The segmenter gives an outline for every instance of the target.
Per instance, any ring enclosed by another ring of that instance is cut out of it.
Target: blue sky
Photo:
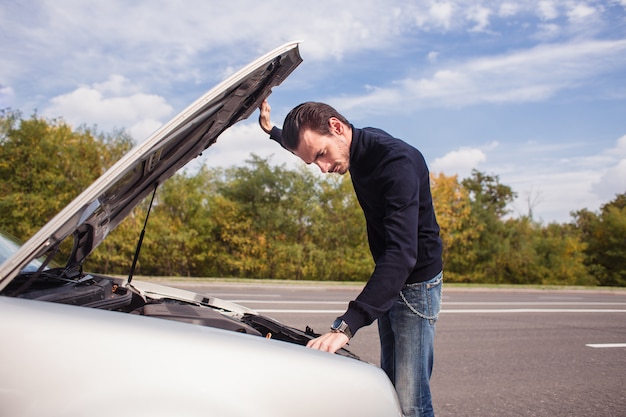
[[[434,173],[469,177],[472,168],[495,176],[519,194],[511,209],[513,215],[526,214],[531,207],[535,219],[546,223],[571,221],[570,212],[585,208],[594,211],[626,190],[626,0],[502,1],[478,0],[420,1],[374,1],[364,0],[300,2],[292,1],[172,1],[6,0],[0,3],[0,106],[65,120],[73,125],[97,126],[102,132],[123,127],[139,142],[216,84],[257,57],[286,42],[300,40],[303,63],[270,97],[274,122],[279,125],[291,107],[308,100],[324,101],[334,106],[357,127],[377,126],[421,149]],[[301,162],[269,141],[257,125],[256,116],[229,129],[201,160],[210,166],[241,165],[253,153],[293,167]]]

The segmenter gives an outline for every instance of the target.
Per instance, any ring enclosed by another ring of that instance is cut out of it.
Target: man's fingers
[[[317,350],[334,353],[341,348],[347,343],[349,339],[346,335],[342,333],[337,333],[331,332],[323,335],[317,338],[311,340],[307,343],[307,347]]]
[[[264,131],[269,134],[271,132],[272,126],[270,118],[271,108],[266,98],[261,104],[259,108],[260,112],[259,117],[259,124]]]

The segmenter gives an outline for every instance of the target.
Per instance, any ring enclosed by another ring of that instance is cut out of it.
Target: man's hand
[[[270,117],[271,108],[266,98],[259,108],[260,112],[259,119],[259,123],[262,130],[268,134],[270,134],[273,126],[271,122]]]
[[[343,333],[339,332],[330,332],[311,340],[307,343],[307,347],[318,350],[327,352],[334,353],[345,345],[346,345],[349,340],[348,336]]]

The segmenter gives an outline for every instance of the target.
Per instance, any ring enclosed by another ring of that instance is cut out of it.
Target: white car
[[[370,417],[402,416],[394,389],[383,370],[360,360],[345,349],[334,355],[305,348],[304,344],[316,335],[309,328],[301,332],[245,307],[205,295],[134,280],[132,266],[127,278],[116,278],[83,271],[82,262],[128,214],[163,182],[214,143],[224,130],[253,113],[261,103],[301,62],[297,43],[290,43],[266,54],[208,92],[144,142],[134,148],[24,244],[9,254],[0,267],[0,416],[14,417],[155,416],[197,417],[202,416],[241,417],[347,416]],[[50,261],[62,241],[73,237],[73,252],[65,266],[56,268]]]

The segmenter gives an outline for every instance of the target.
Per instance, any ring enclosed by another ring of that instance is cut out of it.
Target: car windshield
[[[2,264],[20,248],[21,244],[18,239],[15,238],[4,231],[0,231],[0,264]],[[23,270],[23,272],[34,272],[38,270],[41,266],[43,262],[41,259],[33,259]]]

